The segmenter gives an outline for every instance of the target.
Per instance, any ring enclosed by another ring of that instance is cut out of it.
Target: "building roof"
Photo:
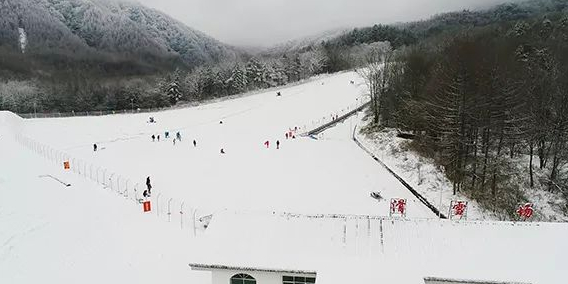
[[[437,282],[446,283],[445,282],[453,284],[457,283],[476,284],[528,284],[530,283],[522,282],[507,282],[497,281],[477,280],[456,279],[449,278],[429,277],[425,277],[424,280],[427,281],[433,281]]]
[[[222,270],[245,271],[269,272],[278,273],[302,274],[307,274],[315,276],[316,272],[315,271],[299,270],[275,269],[269,268],[252,267],[236,266],[232,266],[213,264],[204,264],[190,263],[189,266],[194,270]]]
[[[201,239],[199,246],[206,249],[204,254],[196,254],[193,263],[218,264],[229,267],[271,267],[280,270],[317,272],[318,284],[353,282],[355,274],[358,282],[364,283],[392,281],[405,284],[423,284],[425,276],[449,279],[485,279],[496,282],[564,284],[563,265],[568,254],[568,242],[563,241],[568,234],[568,223],[534,223],[482,221],[458,221],[431,219],[411,220],[399,220],[368,216],[309,216],[298,214],[283,214],[239,213],[223,212],[214,216],[208,229]]]

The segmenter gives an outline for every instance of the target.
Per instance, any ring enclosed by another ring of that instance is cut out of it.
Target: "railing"
[[[416,190],[412,186],[396,173],[381,160],[371,151],[364,146],[357,138],[356,132],[357,126],[353,130],[352,138],[355,143],[363,150],[367,153],[384,168],[392,175],[406,188],[421,202],[428,208],[437,216],[442,219],[447,219],[447,217],[437,208]]]
[[[145,201],[151,201],[153,207],[151,213],[155,214],[158,218],[173,224],[177,223],[182,230],[186,230],[195,235],[199,229],[206,225],[206,222],[200,220],[200,215],[209,214],[205,211],[201,211],[182,200],[177,200],[160,193],[156,197],[146,198],[142,196],[145,189],[140,184],[125,176],[112,171],[105,167],[90,163],[66,153],[55,149],[19,134],[16,137],[16,141],[41,156],[54,163],[58,166],[63,167],[65,162],[69,162],[69,168],[68,170],[86,179],[96,183],[122,197],[139,205],[139,209],[142,213],[142,207],[141,203]]]

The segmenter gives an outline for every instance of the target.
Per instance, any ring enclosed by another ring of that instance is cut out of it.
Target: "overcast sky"
[[[377,23],[389,23],[427,18],[435,14],[443,12],[484,7],[497,3],[510,2],[506,0],[135,0],[145,5],[162,11],[192,27],[208,34],[226,43],[243,46],[267,46],[310,35],[334,29],[369,25]]]

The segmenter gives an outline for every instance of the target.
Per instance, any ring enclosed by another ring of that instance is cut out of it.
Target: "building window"
[[[230,284],[256,284],[256,279],[251,276],[247,274],[237,274],[233,276],[232,276],[230,280]]]
[[[315,283],[315,278],[313,277],[309,277],[289,276],[283,276],[283,284],[304,284]]]

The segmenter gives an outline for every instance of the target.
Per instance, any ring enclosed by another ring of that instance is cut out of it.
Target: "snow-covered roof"
[[[221,270],[244,271],[248,271],[267,272],[282,273],[299,274],[303,274],[316,275],[316,271],[296,270],[281,269],[271,268],[252,267],[236,266],[231,266],[216,264],[206,264],[190,263],[189,266],[194,270]]]
[[[568,234],[568,223],[535,223],[438,220],[438,219],[400,220],[369,216],[309,216],[272,213],[273,214],[224,212],[216,214],[199,244],[205,253],[196,255],[192,262],[205,264],[212,263],[233,267],[269,267],[284,270],[317,271],[318,283],[342,283],[353,278],[364,279],[365,283],[391,281],[399,283],[424,283],[424,277],[451,279],[468,279],[512,283],[566,283],[562,274],[565,256],[568,252],[568,244],[563,240]]]
[[[471,284],[529,284],[525,282],[511,282],[495,281],[477,280],[457,279],[449,278],[429,277],[425,277],[424,279],[426,283],[447,283],[454,284],[458,283]]]

